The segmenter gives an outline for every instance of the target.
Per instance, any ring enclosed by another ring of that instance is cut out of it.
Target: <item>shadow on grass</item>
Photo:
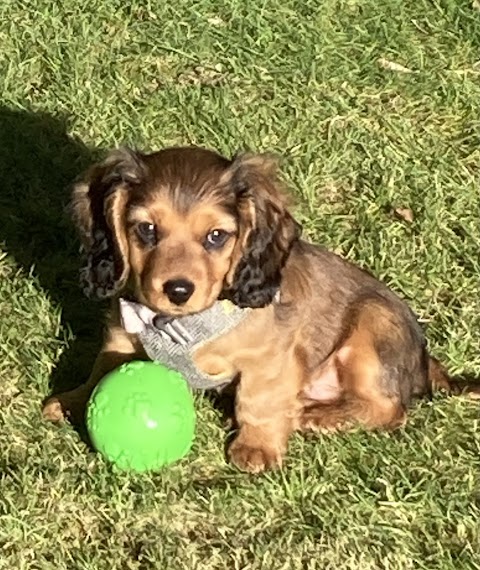
[[[71,331],[74,340],[61,357],[50,379],[50,392],[44,396],[70,389],[84,382],[90,373],[101,342],[103,304],[87,300],[78,285],[78,273],[81,262],[78,239],[66,208],[70,198],[70,186],[74,179],[99,156],[100,152],[67,135],[66,118],[9,109],[0,106],[0,243],[27,273],[33,268],[33,273],[53,303],[62,308],[62,326]],[[232,395],[229,391],[220,398],[213,398],[212,403],[226,417],[232,415]],[[84,426],[77,426],[85,438]]]
[[[100,342],[101,324],[99,305],[88,301],[83,295],[78,285],[78,273],[80,260],[78,242],[72,225],[65,210],[69,197],[69,185],[92,160],[95,153],[79,141],[73,139],[66,134],[66,123],[65,118],[8,109],[0,106],[0,242],[22,267],[28,273],[33,266],[33,273],[52,301],[61,307],[63,325],[70,329],[75,339],[68,350],[63,353],[51,377],[50,388],[53,393],[78,385],[85,380],[89,373]]]

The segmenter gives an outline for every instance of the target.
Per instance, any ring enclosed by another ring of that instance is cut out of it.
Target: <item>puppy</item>
[[[125,361],[147,358],[140,335],[125,330],[119,313],[120,297],[128,297],[163,318],[176,319],[204,312],[224,298],[246,313],[234,327],[200,345],[192,356],[196,368],[209,377],[238,379],[235,410],[238,433],[229,450],[230,459],[240,468],[254,473],[281,465],[292,431],[344,430],[359,423],[368,428],[392,429],[404,425],[409,402],[437,387],[449,389],[449,380],[438,363],[429,357],[421,329],[408,306],[376,278],[322,248],[300,240],[301,229],[288,210],[273,158],[264,155],[242,154],[230,160],[208,150],[197,148],[169,148],[148,155],[126,149],[114,151],[102,162],[93,166],[74,187],[72,209],[88,260],[81,276],[87,294],[112,300],[105,341],[88,382],[73,391],[50,397],[42,409],[46,419],[57,421],[67,416],[81,421],[86,401],[98,380]]]

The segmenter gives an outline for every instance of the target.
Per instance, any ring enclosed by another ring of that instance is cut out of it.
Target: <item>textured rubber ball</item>
[[[157,470],[184,457],[190,449],[194,438],[195,418],[193,399],[187,383],[180,374],[156,362],[133,361],[122,366],[105,376],[96,387],[88,403],[86,414],[86,425],[93,445],[98,452],[122,469],[140,472]]]

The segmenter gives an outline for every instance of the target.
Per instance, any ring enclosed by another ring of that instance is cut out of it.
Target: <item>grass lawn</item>
[[[231,154],[240,148],[275,151],[284,157],[283,170],[298,203],[297,211],[308,236],[374,272],[408,300],[424,324],[432,352],[455,374],[480,378],[480,5],[478,0],[190,0],[93,0],[86,2],[47,0],[2,0],[0,14],[0,570],[137,570],[480,569],[480,451],[479,406],[462,399],[438,397],[413,408],[408,426],[393,434],[372,434],[359,430],[351,435],[293,439],[285,470],[255,478],[238,472],[224,460],[225,433],[217,410],[198,396],[198,431],[194,449],[186,459],[162,472],[143,476],[119,473],[90,451],[73,428],[45,425],[40,418],[41,401],[56,386],[82,382],[98,347],[101,306],[83,299],[77,285],[78,245],[63,211],[67,183],[93,159],[120,142],[151,149],[167,145],[200,144]]]

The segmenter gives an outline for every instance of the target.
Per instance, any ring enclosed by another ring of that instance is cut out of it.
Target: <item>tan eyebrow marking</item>
[[[127,222],[130,224],[137,222],[151,221],[152,217],[149,211],[149,209],[141,206],[136,206],[131,209],[128,213],[127,218]]]

